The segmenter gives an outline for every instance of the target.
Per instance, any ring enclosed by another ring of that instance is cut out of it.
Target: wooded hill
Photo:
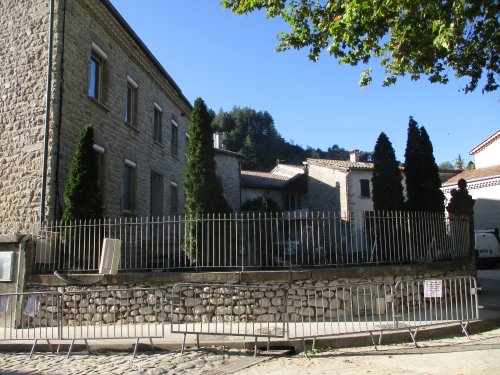
[[[315,149],[308,146],[305,150],[302,146],[286,141],[275,128],[273,117],[266,111],[259,111],[246,107],[234,107],[229,113],[221,110],[216,114],[212,112],[213,117],[212,124],[213,131],[224,133],[224,144],[228,150],[243,154],[242,169],[251,170],[269,171],[275,166],[278,159],[290,164],[300,164],[308,158],[344,160],[349,160],[349,151],[335,144],[324,151],[319,148]],[[360,152],[360,161],[368,161],[371,157],[372,152]]]

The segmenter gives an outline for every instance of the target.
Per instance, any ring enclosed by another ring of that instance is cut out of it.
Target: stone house
[[[359,152],[356,150],[350,152],[350,161],[338,160],[312,159],[307,159],[308,191],[309,209],[313,211],[329,211],[339,213],[344,215],[350,212],[355,212],[369,211],[373,210],[372,187],[373,163],[363,162],[359,162]]]
[[[475,157],[475,161],[476,169],[464,171],[452,177],[443,183],[442,190],[447,200],[451,198],[451,190],[457,187],[458,182],[461,178],[466,180],[469,193],[475,201],[474,212],[474,224],[476,229],[495,228],[500,229],[500,129],[471,150],[469,154]]]
[[[298,211],[307,208],[307,175],[304,165],[293,165],[278,162],[277,166],[269,172],[262,172],[245,170],[241,171],[241,200],[242,204],[249,200],[257,198],[270,198],[274,200],[283,211]]]
[[[0,67],[0,132],[0,162],[1,167],[0,190],[0,212],[4,222],[31,221],[36,218],[51,220],[59,217],[63,208],[63,194],[69,165],[76,146],[78,135],[84,126],[93,125],[95,132],[95,150],[99,155],[99,182],[103,198],[105,216],[134,215],[164,215],[182,213],[184,205],[182,178],[185,160],[186,133],[192,106],[174,81],[108,0],[3,0],[0,5],[2,63]]]
[[[215,147],[215,158],[217,179],[222,187],[224,197],[233,211],[238,212],[240,211],[241,203],[241,163],[242,155],[238,153]]]

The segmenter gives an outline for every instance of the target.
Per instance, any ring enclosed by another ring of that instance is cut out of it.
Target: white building
[[[442,189],[447,200],[451,198],[450,192],[453,188],[457,188],[457,184],[460,179],[465,179],[467,182],[467,187],[470,194],[476,201],[474,208],[474,223],[476,229],[493,228],[500,228],[500,129],[498,131],[472,149],[469,154],[475,156],[475,161],[476,169],[464,171],[443,183]]]

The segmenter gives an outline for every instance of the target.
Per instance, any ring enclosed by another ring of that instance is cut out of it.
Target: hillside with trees
[[[275,166],[278,159],[291,164],[300,164],[308,158],[349,160],[349,151],[334,144],[325,151],[318,148],[306,147],[301,146],[285,140],[276,129],[272,116],[266,111],[259,111],[246,107],[234,107],[229,113],[221,110],[216,114],[212,113],[213,117],[212,126],[214,132],[224,133],[224,143],[228,150],[243,154],[242,169],[268,171]],[[360,152],[360,161],[368,161],[371,157],[371,152]]]

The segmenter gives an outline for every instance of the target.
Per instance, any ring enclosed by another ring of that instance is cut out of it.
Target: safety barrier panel
[[[68,357],[76,340],[83,340],[88,347],[88,339],[136,339],[133,354],[135,358],[138,344],[140,339],[149,339],[153,350],[152,338],[164,338],[164,323],[167,318],[167,314],[164,310],[164,292],[158,288],[99,289],[65,292],[61,297],[61,340],[71,340]]]
[[[398,281],[395,286],[395,307],[398,329],[407,328],[415,345],[417,345],[416,336],[420,328],[426,326],[456,322],[460,324],[463,333],[468,336],[467,328],[470,321],[479,319],[478,290],[475,278],[468,276],[456,277],[420,280]]]
[[[357,284],[334,286],[295,288],[289,289],[287,295],[287,339],[302,339],[305,353],[307,351],[305,339],[354,333],[368,332],[372,338],[373,344],[376,345],[372,332],[380,332],[379,342],[381,341],[382,331],[393,329],[396,324],[394,319],[393,290],[390,284],[369,283],[367,284]]]
[[[50,340],[55,340],[60,339],[59,299],[57,293],[51,292],[29,292],[25,293],[10,293],[0,294],[0,341],[33,340],[33,345],[30,354],[30,359],[34,352],[38,341],[43,340],[47,341],[52,352],[52,346]]]
[[[267,337],[269,342],[271,337],[284,338],[285,331],[286,290],[262,286],[239,285],[200,284],[181,283],[174,285],[172,293],[172,333],[184,333],[182,348],[184,352],[186,334],[196,334],[198,348],[200,334],[207,335],[248,336],[255,338],[255,355],[258,337]]]

